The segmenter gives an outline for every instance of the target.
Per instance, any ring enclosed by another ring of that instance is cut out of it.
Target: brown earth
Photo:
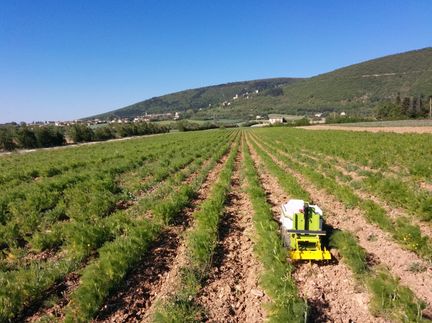
[[[161,293],[170,277],[170,273],[176,270],[180,254],[179,249],[182,244],[182,240],[181,236],[190,225],[191,221],[191,215],[201,202],[205,200],[210,192],[211,186],[217,179],[229,154],[225,154],[223,158],[218,162],[216,166],[208,175],[204,183],[199,190],[196,198],[192,201],[191,205],[182,212],[176,219],[176,223],[166,229],[158,240],[150,249],[145,257],[134,268],[118,291],[109,298],[97,316],[95,321],[100,322],[139,322],[149,318],[149,312],[156,299],[160,297]]]
[[[67,304],[69,302],[71,293],[79,284],[80,275],[79,272],[92,261],[96,258],[96,253],[92,253],[89,257],[84,260],[76,271],[68,273],[63,279],[64,280],[58,282],[41,295],[40,299],[24,310],[15,320],[18,322],[39,322],[44,315],[59,319],[64,317],[63,309]]]
[[[375,225],[371,224],[366,221],[362,211],[357,208],[347,209],[344,204],[339,201],[332,195],[328,194],[325,190],[319,189],[300,174],[285,166],[272,155],[273,160],[279,164],[283,169],[295,176],[298,181],[310,194],[312,198],[326,213],[326,222],[332,226],[353,233],[358,239],[361,246],[370,254],[373,259],[387,267],[393,275],[399,278],[402,285],[408,286],[418,298],[424,300],[429,307],[432,303],[432,289],[429,284],[432,280],[432,266],[414,253],[404,249],[391,239],[389,234],[383,231]],[[418,266],[425,269],[420,271],[412,270],[412,266]]]
[[[375,132],[373,133],[379,132],[383,132],[406,133],[432,133],[432,127],[428,126],[416,127],[365,127],[345,126],[323,125],[315,125],[311,126],[297,127],[298,128],[309,130],[337,130],[352,131]]]
[[[343,262],[339,262],[334,258],[332,262],[320,264],[314,264],[298,262],[295,266],[293,277],[296,282],[301,296],[305,298],[311,308],[310,319],[314,322],[382,322],[381,318],[376,318],[371,315],[368,310],[369,297],[366,291],[356,284],[352,273]],[[296,198],[287,195],[280,186],[276,178],[269,174],[265,169],[265,167],[252,146],[250,145],[252,157],[258,166],[260,178],[264,188],[267,193],[268,200],[276,217],[280,215],[280,205],[292,198]]]
[[[23,317],[18,317],[16,321],[35,322],[39,322],[42,316],[47,315],[58,318],[63,318],[64,316],[63,309],[67,304],[69,302],[71,291],[75,289],[79,284],[79,275],[75,271],[66,275],[62,281],[54,285],[48,292],[49,298],[47,299],[55,301],[54,305],[44,309],[44,304],[34,304],[35,306],[28,309],[23,313]]]
[[[427,190],[427,191],[432,193],[432,183],[422,182],[420,182],[419,185],[422,189]]]
[[[259,274],[262,269],[261,265],[254,256],[253,249],[255,232],[253,221],[253,208],[245,190],[245,181],[240,177],[241,153],[236,160],[230,191],[219,228],[219,241],[215,251],[212,268],[202,289],[197,296],[197,303],[203,306],[207,315],[205,320],[211,322],[261,322],[265,320],[266,315],[261,304],[271,301],[258,284]]]

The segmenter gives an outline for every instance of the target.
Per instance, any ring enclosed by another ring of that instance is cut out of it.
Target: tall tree
[[[416,97],[412,97],[410,100],[410,104],[409,108],[408,115],[410,118],[416,118],[417,114],[417,99]]]
[[[36,128],[34,130],[38,145],[38,147],[51,147],[63,145],[65,141],[64,139],[64,135],[62,131],[63,130],[58,127],[48,126],[44,126]]]
[[[410,98],[408,97],[404,97],[404,98],[401,105],[401,111],[400,111],[403,116],[408,116],[408,112],[410,107]]]
[[[89,127],[85,125],[80,124],[76,124],[71,126],[67,129],[67,136],[71,141],[75,143],[92,141],[94,136],[93,130]]]
[[[397,102],[395,102],[397,106],[401,106],[401,99],[399,91],[397,94],[396,101]]]
[[[16,135],[18,143],[22,148],[26,148],[30,149],[35,148],[38,146],[37,141],[35,134],[32,129],[31,129],[26,126],[20,126],[16,132]]]
[[[0,149],[6,150],[9,151],[14,150],[16,147],[16,145],[13,139],[14,136],[12,128],[0,128]]]
[[[424,117],[426,114],[425,108],[425,104],[424,99],[425,99],[423,94],[421,94],[418,100],[418,116]]]

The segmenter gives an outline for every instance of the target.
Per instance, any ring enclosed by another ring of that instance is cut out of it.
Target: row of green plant
[[[90,166],[111,162],[115,164],[118,160],[131,159],[142,157],[148,153],[150,158],[155,156],[151,155],[153,148],[157,149],[168,148],[174,145],[178,142],[190,141],[194,138],[202,138],[201,134],[190,134],[180,133],[173,136],[161,136],[134,138],[128,140],[107,142],[103,144],[63,147],[58,149],[38,150],[27,153],[19,153],[1,156],[0,161],[0,170],[9,170],[0,172],[0,187],[12,180],[12,186],[18,185],[24,181],[30,182],[36,179],[39,181],[47,177],[57,176],[69,171],[78,172]],[[219,135],[223,136],[227,134],[218,134],[211,131],[210,137]]]
[[[284,151],[285,147],[275,147],[266,140],[265,146],[276,158],[292,169],[300,173],[308,178],[319,187],[323,189],[328,193],[333,195],[350,209],[356,207],[361,210],[368,222],[378,225],[383,230],[389,233],[397,243],[409,250],[414,252],[426,260],[432,260],[432,245],[429,239],[421,234],[420,228],[414,225],[406,218],[399,218],[394,221],[387,214],[385,209],[370,199],[364,199],[358,196],[350,186],[339,182],[334,178],[322,174],[312,167],[299,163],[288,157],[288,154],[281,154],[278,150]]]
[[[345,174],[336,168],[332,163],[325,160],[320,160],[311,158],[306,154],[291,154],[296,160],[307,164],[311,167],[315,168],[328,177],[341,183],[347,183],[354,191],[361,190],[364,192],[374,194],[390,204],[395,205],[402,208],[415,217],[415,220],[419,219],[429,221],[432,216],[432,195],[423,192],[420,198],[418,194],[408,188],[408,184],[403,185],[399,185],[400,180],[395,178],[389,178],[380,173],[367,172],[361,172],[366,178],[359,179],[355,179],[350,175]],[[407,223],[416,228],[415,231],[420,232],[420,227],[413,222],[414,219],[404,217],[400,217],[401,221]],[[430,241],[426,243],[432,245]],[[425,240],[431,239],[425,237]],[[377,180],[382,177],[381,181]],[[368,176],[363,174],[368,173]]]
[[[188,175],[197,170],[196,166],[201,163],[194,163],[194,167],[192,167],[185,172],[181,172],[175,176],[175,179],[170,178],[166,184],[164,185],[153,194],[143,199],[139,200],[138,204],[127,212],[118,212],[112,216],[109,217],[107,222],[103,223],[103,229],[114,231],[114,234],[120,235],[129,233],[137,224],[136,219],[140,219],[144,213],[156,205],[165,197],[172,193],[172,187],[175,187],[179,185],[181,181],[188,177]],[[84,235],[82,231],[77,237],[83,237],[92,239],[92,236]],[[86,231],[84,233],[88,232],[88,226],[82,228]],[[96,226],[96,230],[101,228]],[[89,233],[93,232],[91,229]],[[226,145],[224,149],[226,149]]]
[[[51,224],[59,218],[65,219],[69,218],[67,210],[68,195],[79,195],[92,188],[97,183],[101,182],[106,189],[108,195],[115,195],[117,199],[127,199],[130,194],[128,187],[122,187],[116,178],[122,178],[126,173],[145,169],[149,174],[153,173],[162,179],[165,171],[159,166],[178,161],[190,145],[186,140],[176,142],[172,137],[170,145],[163,141],[157,145],[146,145],[146,150],[138,149],[141,155],[133,154],[121,160],[113,160],[109,159],[105,162],[89,165],[84,169],[70,171],[52,178],[39,179],[30,183],[25,182],[13,188],[5,189],[0,199],[0,218],[4,219],[2,223],[11,222],[4,226],[0,226],[0,237],[7,238],[8,244],[14,245],[12,238],[17,237],[16,230],[25,239],[33,233],[36,226],[41,224],[46,228],[46,223]],[[199,140],[195,140],[193,150],[198,151],[206,143],[218,142],[221,137],[212,135],[207,139],[203,137]],[[84,201],[91,196],[84,196]],[[156,160],[156,156],[163,157]],[[95,191],[100,191],[97,186]],[[180,156],[175,158],[176,154]],[[78,189],[74,189],[75,185]]]
[[[344,262],[348,265],[357,281],[367,288],[372,297],[369,307],[373,315],[377,316],[381,316],[392,321],[405,322],[423,322],[422,314],[422,310],[426,307],[425,303],[416,298],[412,291],[407,287],[401,285],[398,278],[392,276],[388,269],[381,265],[368,265],[367,252],[359,246],[357,240],[352,233],[337,230],[333,232],[330,238],[330,247],[337,248]]]
[[[113,205],[107,197],[103,199],[104,191],[95,186],[91,187],[92,191],[90,191],[88,186],[82,187],[73,187],[73,194],[68,194],[66,201],[66,213],[71,221],[67,221],[57,222],[53,225],[44,227],[36,232],[31,238],[30,242],[31,248],[40,251],[49,248],[58,247],[64,243],[71,248],[82,248],[91,249],[95,247],[84,239],[83,229],[86,233],[92,227],[98,228],[102,241],[107,241],[112,234],[107,225],[106,216],[103,211],[110,211],[127,208],[129,204],[134,202],[140,194],[141,190],[147,190],[152,188],[180,170],[189,165],[195,160],[199,165],[203,160],[202,156],[204,151],[197,151],[186,157],[180,156],[174,159],[168,156],[169,159],[160,159],[171,161],[164,167],[158,168],[156,164],[148,174],[155,173],[154,175],[147,176],[145,181],[134,187],[134,191],[127,190],[122,196],[126,199],[116,203],[120,206]],[[205,154],[203,158],[209,158]],[[96,208],[99,212],[92,210]],[[110,206],[112,210],[108,209]]]
[[[212,162],[206,167],[192,183],[185,183],[177,190],[162,202],[157,204],[153,208],[153,219],[150,221],[145,218],[134,223],[134,230],[130,230],[125,234],[106,244],[99,251],[99,258],[84,269],[80,281],[79,287],[72,293],[70,302],[65,310],[66,314],[65,322],[87,321],[95,315],[105,299],[121,282],[130,269],[139,261],[140,257],[144,256],[149,244],[155,239],[165,226],[170,224],[173,219],[188,205],[204,181],[208,173],[215,165],[225,151],[224,149],[221,154],[217,154],[212,158]]]
[[[11,151],[18,148],[31,149],[36,148],[62,146],[68,142],[79,143],[83,142],[100,141],[117,138],[169,132],[169,128],[164,126],[146,122],[139,123],[115,124],[101,126],[94,129],[86,124],[76,124],[68,126],[42,126],[12,125],[5,127],[0,127],[0,150],[4,150]]]
[[[262,187],[258,174],[248,148],[244,143],[243,148],[244,164],[243,175],[247,181],[247,191],[253,207],[254,213],[253,219],[256,232],[256,237],[254,243],[254,250],[264,269],[260,276],[260,284],[265,290],[270,297],[272,301],[269,305],[268,313],[270,322],[297,322],[306,321],[308,308],[306,303],[298,294],[297,288],[291,276],[292,266],[288,261],[287,249],[283,245],[278,230],[278,226],[274,220],[270,205],[267,202],[267,197],[265,192]],[[286,174],[280,173],[278,168],[271,161],[267,159],[266,167],[276,177],[283,188],[290,195],[309,200],[308,194],[298,186],[300,185],[291,179],[287,180]]]
[[[411,176],[403,176],[399,173],[392,171],[384,173],[378,170],[361,170],[359,166],[353,164],[353,162],[336,160],[328,156],[316,153],[312,148],[295,151],[299,151],[298,155],[304,159],[311,158],[316,161],[318,160],[324,169],[332,169],[339,179],[349,183],[355,189],[360,189],[372,193],[388,202],[406,210],[414,216],[426,221],[432,221],[432,194],[420,187],[417,180]],[[358,175],[358,179],[354,179],[351,175],[346,175],[334,169],[333,163],[336,163],[348,172],[354,172]]]
[[[0,291],[0,316],[1,320],[11,319],[23,308],[28,305],[34,300],[41,296],[41,292],[45,290],[52,285],[55,281],[60,280],[69,272],[78,268],[82,262],[88,255],[89,249],[77,248],[67,249],[69,251],[63,259],[44,262],[35,263],[25,268],[20,268],[16,271],[0,274],[0,281],[4,282],[10,288]],[[69,231],[72,233],[77,232],[76,236],[79,246],[87,247],[89,244],[92,245],[101,240],[100,235],[108,230],[118,235],[123,234],[132,228],[135,223],[133,215],[142,214],[141,212],[150,208],[153,201],[158,202],[154,195],[146,199],[140,200],[136,210],[127,210],[130,212],[117,212],[106,218],[108,220],[98,225],[91,226],[87,225],[76,226],[74,230]],[[166,194],[159,194],[159,200]],[[172,183],[167,183],[170,188]]]
[[[41,293],[54,283],[57,279],[62,279],[66,273],[76,269],[93,249],[88,248],[88,244],[94,248],[102,244],[106,238],[111,239],[117,236],[126,235],[131,231],[138,222],[134,220],[143,215],[145,211],[153,207],[162,199],[167,196],[178,183],[182,181],[192,173],[197,170],[198,165],[202,163],[205,159],[203,156],[195,162],[178,176],[173,176],[166,181],[165,185],[163,185],[149,196],[138,201],[136,207],[125,211],[119,211],[105,218],[100,218],[93,226],[85,222],[79,224],[79,221],[74,228],[68,231],[75,237],[77,244],[67,249],[66,256],[59,261],[55,260],[44,262],[36,262],[28,267],[19,269],[12,272],[7,272],[0,274],[0,280],[6,283],[5,285],[14,287],[6,290],[2,290],[0,297],[0,317],[4,320],[10,319],[16,315],[21,309],[28,305],[35,299],[41,297]],[[215,153],[215,148],[219,147],[219,152],[223,151],[227,149],[227,140],[223,140],[221,145],[215,145],[213,149],[209,150],[206,158],[210,156]],[[105,239],[100,239],[101,235],[104,235]],[[80,246],[85,248],[73,248],[76,246]]]
[[[371,313],[376,316],[381,316],[388,319],[403,322],[422,322],[422,311],[425,307],[425,303],[417,299],[411,290],[407,287],[400,285],[398,279],[392,276],[388,269],[381,265],[368,265],[367,252],[359,245],[357,240],[352,233],[346,231],[336,230],[331,233],[330,238],[330,247],[337,248],[343,260],[354,274],[357,281],[366,287],[372,297],[370,304]],[[271,163],[283,171],[283,169],[275,163],[267,152],[259,146],[265,143],[254,138],[252,145],[267,166]],[[279,182],[282,183],[282,178],[275,175]],[[271,149],[266,145],[266,149]],[[280,160],[278,156],[274,155]]]
[[[186,235],[187,257],[187,265],[180,269],[181,273],[181,277],[178,289],[175,294],[171,299],[160,305],[155,315],[154,320],[158,322],[192,322],[197,320],[200,315],[200,310],[199,306],[195,304],[194,299],[207,275],[212,264],[212,260],[218,237],[218,228],[226,197],[231,184],[231,178],[234,167],[234,161],[238,151],[238,144],[232,150],[222,171],[221,172],[217,181],[212,188],[208,197],[193,215],[194,221],[193,229]]]
[[[29,240],[43,227],[46,231],[53,224],[62,219],[62,221],[79,217],[86,219],[104,216],[112,211],[119,200],[131,198],[131,193],[120,188],[116,178],[131,170],[138,168],[149,168],[149,164],[144,161],[151,160],[145,155],[138,160],[131,159],[122,163],[102,165],[97,169],[90,167],[83,172],[69,176],[62,176],[35,183],[31,183],[6,191],[2,198],[5,205],[3,214],[6,224],[0,227],[0,242],[10,247],[15,247],[20,243],[20,239]],[[175,153],[188,146],[187,142],[182,145],[169,149],[162,147],[167,152],[167,156],[153,163],[153,169],[157,169],[161,163],[177,162],[179,158],[173,158],[171,153]],[[154,149],[154,152],[158,152],[162,149]]]
[[[333,177],[324,175],[311,166],[294,161],[292,157],[289,157],[289,149],[284,146],[280,146],[276,147],[268,141],[259,141],[265,145],[266,149],[279,160],[290,168],[300,173],[311,180],[314,184],[323,189],[328,193],[333,195],[350,209],[356,207],[361,210],[368,222],[375,224],[383,230],[389,233],[397,243],[409,250],[414,252],[426,260],[432,260],[432,243],[427,237],[423,236],[418,226],[414,225],[406,218],[400,218],[393,220],[388,216],[385,209],[370,199],[364,199],[358,196],[350,186],[339,182]],[[286,152],[284,154],[279,151],[281,150]]]
[[[62,192],[67,188],[80,183],[90,178],[97,180],[106,177],[115,184],[114,177],[131,170],[142,166],[149,162],[154,160],[153,151],[161,151],[166,150],[165,143],[160,143],[150,145],[144,149],[137,149],[138,153],[129,154],[120,158],[113,159],[109,158],[103,162],[93,161],[102,157],[98,157],[100,150],[96,148],[92,155],[96,157],[92,162],[81,163],[82,166],[70,169],[65,169],[62,163],[69,161],[62,156],[57,161],[59,171],[51,176],[38,177],[31,181],[24,180],[20,182],[8,182],[7,185],[2,185],[3,194],[0,198],[0,222],[4,224],[11,219],[26,213],[36,214],[38,216],[42,213],[46,213],[55,207],[57,202],[61,199]],[[28,159],[26,167],[31,165],[33,159]],[[6,169],[12,165],[5,165]],[[81,151],[75,151],[78,155]],[[128,150],[133,147],[127,146]],[[110,153],[106,150],[106,154]]]
[[[393,169],[397,166],[399,175],[409,175],[426,181],[432,177],[432,165],[429,160],[432,160],[432,141],[429,134],[415,134],[379,133],[347,131],[336,131],[332,130],[320,131],[310,131],[302,129],[288,129],[284,128],[268,129],[256,129],[256,133],[272,140],[281,140],[295,147],[311,148],[316,152],[354,162],[362,166],[367,166],[385,172]]]

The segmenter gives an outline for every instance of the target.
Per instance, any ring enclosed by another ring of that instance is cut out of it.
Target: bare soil
[[[46,301],[40,304],[36,304],[23,313],[23,317],[18,318],[17,321],[34,322],[39,322],[42,316],[46,315],[60,319],[64,317],[63,309],[67,304],[69,302],[71,293],[79,284],[79,275],[75,271],[66,275],[63,281],[59,282],[50,289],[47,294],[49,298],[44,298]],[[54,305],[45,307],[44,304],[49,305],[50,301],[54,302]]]
[[[428,126],[410,127],[368,127],[346,126],[324,125],[315,125],[311,126],[297,127],[299,128],[309,130],[338,130],[351,131],[374,132],[374,133],[381,132],[407,133],[425,133],[429,134],[432,133],[432,127]]]
[[[375,225],[371,224],[366,221],[362,211],[356,208],[348,209],[332,195],[318,188],[300,174],[282,165],[277,159],[272,156],[276,162],[288,172],[295,176],[301,185],[309,192],[313,199],[326,213],[326,222],[335,228],[339,228],[353,233],[358,239],[361,246],[370,254],[371,258],[386,266],[394,276],[398,277],[403,285],[408,286],[418,298],[424,300],[430,307],[432,300],[432,289],[429,284],[432,278],[432,268],[431,264],[425,261],[412,252],[404,249],[392,240],[390,236]],[[415,263],[425,270],[419,271],[411,269]]]
[[[261,322],[265,320],[266,315],[261,304],[271,301],[258,284],[261,265],[253,255],[254,236],[253,211],[251,203],[245,191],[245,182],[240,177],[241,154],[238,154],[232,181],[231,191],[228,196],[226,205],[219,228],[219,240],[213,261],[213,266],[203,288],[197,296],[197,303],[203,306],[207,314],[206,321],[213,322]]]
[[[228,155],[226,154],[209,174],[199,191],[196,198],[192,201],[191,205],[187,208],[176,218],[176,222],[164,231],[161,236],[142,259],[134,268],[125,280],[124,284],[107,301],[94,321],[101,322],[140,322],[150,318],[149,314],[152,310],[152,306],[161,295],[161,291],[166,287],[167,282],[170,278],[172,273],[177,270],[181,255],[182,235],[191,224],[191,215],[201,202],[206,199],[210,191],[211,186],[218,177],[226,161]]]
[[[55,284],[45,292],[41,296],[39,301],[37,301],[23,311],[16,319],[17,322],[39,322],[43,316],[55,317],[57,319],[62,319],[64,316],[63,309],[67,304],[69,302],[71,293],[79,284],[80,275],[79,271],[90,263],[97,255],[93,253],[81,263],[79,268],[75,272],[71,272],[66,275],[63,280]]]
[[[420,182],[419,185],[422,189],[427,190],[427,191],[432,193],[432,184],[430,183],[424,182]]]
[[[361,288],[356,284],[352,273],[344,263],[334,258],[333,261],[326,263],[318,263],[296,262],[293,275],[301,296],[305,298],[311,308],[311,316],[310,318],[312,322],[381,322],[382,320],[371,315],[368,310],[369,297],[366,291]],[[257,163],[261,181],[267,194],[268,200],[272,207],[275,217],[279,217],[281,204],[295,196],[288,196],[282,189],[275,178],[266,171],[259,157],[250,145],[253,160]]]

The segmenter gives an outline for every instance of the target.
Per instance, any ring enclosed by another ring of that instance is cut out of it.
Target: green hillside
[[[146,112],[151,113],[178,111],[193,111],[194,118],[241,118],[246,119],[259,114],[275,113],[304,114],[321,111],[344,111],[365,114],[369,113],[378,103],[388,99],[394,100],[399,93],[401,97],[420,96],[429,97],[432,93],[432,47],[383,57],[364,62],[306,79],[284,78],[232,83],[179,92],[151,99],[99,116],[105,118],[110,115],[125,117],[132,117]],[[247,98],[241,95],[247,92],[254,92],[257,88],[259,91],[258,95],[254,93]],[[239,99],[233,101],[232,97],[236,94],[240,95]],[[229,105],[222,105],[223,101],[230,101]]]
[[[427,96],[432,94],[432,48],[428,48],[395,55],[388,56],[353,65],[311,78],[284,88],[284,96],[288,99],[290,106],[309,108],[324,107],[344,107],[342,108],[370,106],[378,101],[388,98],[395,98],[399,92],[401,96],[418,96],[423,95]]]
[[[93,116],[102,119],[113,117],[129,118],[145,114],[173,112],[177,111],[182,112],[191,111],[195,112],[201,109],[217,106],[223,102],[231,100],[237,94],[240,96],[248,92],[263,91],[269,90],[293,83],[302,79],[290,78],[276,78],[272,79],[257,80],[241,82],[237,82],[186,90],[153,98],[116,110],[95,116]]]

